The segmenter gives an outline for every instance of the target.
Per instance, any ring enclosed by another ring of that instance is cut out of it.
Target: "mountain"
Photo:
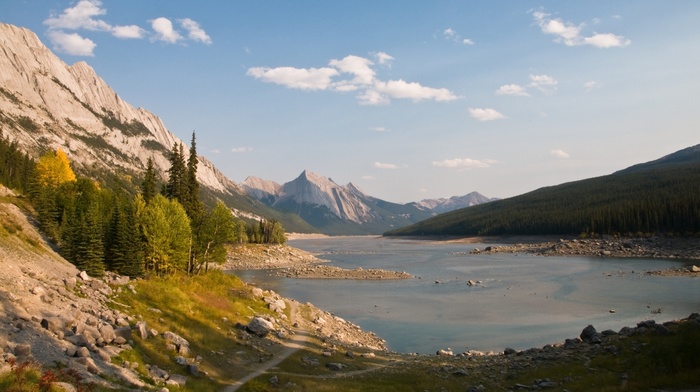
[[[449,198],[429,199],[424,199],[417,203],[417,204],[438,214],[486,203],[497,200],[496,198],[489,198],[477,192],[472,192],[463,196],[453,196]]]
[[[431,211],[414,203],[405,205],[384,201],[368,195],[352,183],[340,186],[331,179],[305,170],[295,179],[282,185],[253,177],[248,178],[240,184],[251,195],[266,204],[276,209],[296,214],[322,233],[333,235],[344,235],[379,234],[390,229],[414,223],[434,215]]]
[[[52,53],[31,30],[0,23],[0,115],[0,131],[35,159],[50,149],[63,149],[70,159],[74,170],[81,175],[105,182],[117,182],[129,190],[137,189],[148,158],[152,158],[156,170],[163,178],[169,166],[168,155],[173,145],[181,143],[187,157],[190,148],[169,131],[159,117],[143,108],[135,108],[125,101],[83,61],[69,66]],[[208,160],[200,154],[197,172],[197,177],[201,185],[203,199],[208,202],[221,198],[240,217],[257,221],[261,217],[279,220],[288,231],[311,232],[316,231],[297,216],[273,210],[249,195],[237,184],[226,177]]]
[[[492,200],[476,192],[460,197],[446,199],[424,200],[419,203],[398,204],[385,201],[368,195],[354,184],[340,185],[330,179],[309,171],[304,171],[294,180],[282,185],[275,182],[254,177],[247,178],[240,184],[249,194],[267,205],[279,210],[291,212],[300,216],[319,231],[326,234],[378,234],[388,230],[412,224],[442,212],[487,202]]]
[[[663,233],[675,235],[686,235],[700,232],[700,144],[666,156],[657,160],[633,166],[609,175],[542,188],[519,196],[442,214],[410,226],[388,232],[384,235],[447,235],[462,236],[485,235],[561,235],[640,234]]]

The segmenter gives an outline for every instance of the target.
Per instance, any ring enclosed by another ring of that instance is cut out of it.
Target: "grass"
[[[201,377],[189,376],[184,391],[220,390],[227,383],[246,375],[246,368],[239,366],[267,353],[264,343],[241,340],[235,323],[247,324],[252,315],[269,313],[263,302],[253,298],[250,287],[235,276],[212,270],[207,274],[190,277],[179,275],[135,281],[136,294],[124,289],[114,300],[128,306],[127,311],[146,321],[149,329],[153,328],[161,334],[166,331],[174,332],[189,341],[191,356],[202,358],[198,363]],[[177,353],[166,349],[166,342],[161,338],[151,338],[144,340],[134,336],[134,348],[116,358],[117,363],[126,361],[139,363],[139,373],[146,376],[145,364],[155,365],[169,372],[188,375],[186,367],[176,364],[173,360]]]

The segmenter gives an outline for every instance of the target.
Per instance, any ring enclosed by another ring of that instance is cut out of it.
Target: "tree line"
[[[530,235],[577,235],[583,237],[606,235],[620,235],[641,236],[655,234],[679,236],[692,236],[700,234],[700,159],[681,162],[673,162],[633,171],[629,171],[540,189],[523,195],[471,207],[439,215],[411,226],[390,231],[384,235],[453,235],[457,236]]]
[[[193,274],[207,271],[211,264],[222,264],[226,259],[226,245],[234,243],[284,243],[287,239],[280,222],[263,220],[249,224],[235,217],[221,200],[209,209],[200,200],[196,169],[198,161],[194,132],[189,156],[185,157],[182,143],[174,144],[169,155],[170,167],[167,172],[167,181],[161,185],[152,160],[148,160],[139,193],[132,195],[123,190],[104,188],[92,179],[76,176],[65,153],[60,149],[45,153],[35,162],[4,137],[0,137],[0,180],[9,186],[27,194],[36,212],[40,228],[59,248],[62,255],[79,268],[94,276],[102,276],[107,269],[132,278],[151,274],[160,275],[178,272]]]

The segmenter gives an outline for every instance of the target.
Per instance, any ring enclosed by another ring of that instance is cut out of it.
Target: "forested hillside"
[[[565,235],[636,234],[659,233],[679,235],[695,234],[700,232],[700,144],[648,163],[637,165],[610,175],[547,187],[519,196],[459,210],[437,216],[407,227],[384,233],[391,236],[406,235],[448,235],[461,236],[484,235]]]

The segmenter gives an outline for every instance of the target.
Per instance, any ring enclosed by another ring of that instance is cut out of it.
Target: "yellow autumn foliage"
[[[70,166],[69,160],[66,154],[60,148],[55,151],[50,151],[42,156],[40,158],[36,165],[36,177],[39,184],[43,187],[57,187],[61,184],[67,182],[75,181],[76,177]]]

